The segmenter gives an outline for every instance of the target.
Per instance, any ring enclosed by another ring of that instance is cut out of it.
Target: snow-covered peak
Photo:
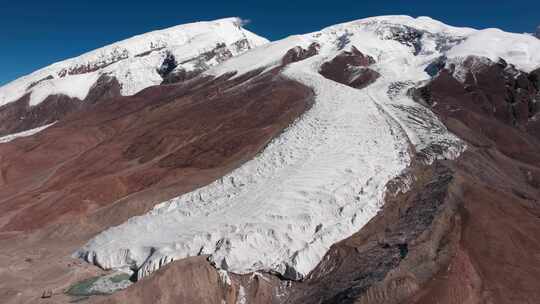
[[[498,62],[500,58],[514,65],[519,69],[528,72],[540,66],[540,41],[534,37],[524,34],[518,34],[505,32],[499,29],[486,29],[477,31],[467,36],[466,40],[452,48],[447,54],[448,57],[461,57],[474,56],[485,57],[494,62]]]
[[[414,60],[422,62],[426,65],[441,57],[458,60],[471,56],[485,57],[494,62],[498,62],[500,58],[522,70],[529,71],[540,67],[540,40],[536,39],[530,35],[510,33],[495,29],[489,29],[479,30],[466,27],[453,27],[428,17],[414,17],[397,15],[365,18],[328,27],[316,32],[300,35],[291,36],[282,40],[267,44],[224,64],[211,69],[208,73],[216,75],[235,70],[240,74],[258,68],[269,68],[280,63],[282,57],[287,50],[297,46],[306,48],[314,42],[321,46],[321,52],[331,56],[338,50],[354,46],[363,53],[371,56],[379,61],[384,61],[390,58],[395,58],[395,54],[399,53],[401,58],[407,61]]]
[[[456,27],[445,24],[437,20],[424,16],[414,18],[406,15],[388,15],[384,16],[370,17],[329,27],[345,27],[355,25],[377,25],[382,26],[395,25],[406,26],[433,33],[443,33],[441,32],[451,33],[457,35],[466,35],[476,30],[466,27]]]
[[[0,87],[0,106],[15,101],[30,92],[30,105],[37,105],[49,95],[56,94],[63,94],[80,99],[84,99],[91,87],[102,74],[116,77],[121,85],[123,95],[131,95],[149,86],[158,84],[163,81],[163,76],[157,72],[164,60],[172,55],[178,65],[185,64],[187,69],[201,68],[201,64],[206,68],[245,51],[269,42],[267,40],[244,29],[240,18],[226,18],[213,21],[191,23],[138,35],[86,53],[79,56],[56,63]],[[195,68],[192,61],[202,54],[206,55],[201,60],[197,60]],[[217,49],[225,55],[220,57],[210,51]]]

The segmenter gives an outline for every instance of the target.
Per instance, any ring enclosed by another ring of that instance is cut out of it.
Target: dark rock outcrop
[[[350,51],[342,51],[335,57],[331,61],[323,63],[320,68],[319,73],[325,77],[334,81],[350,86],[354,88],[361,89],[366,87],[380,77],[379,73],[367,67],[375,63],[375,60],[370,56],[363,54],[353,46]]]
[[[383,33],[379,32],[379,35],[384,39],[390,40],[394,40],[413,49],[413,54],[417,55],[421,52],[422,48],[421,39],[425,33],[418,29],[412,27],[401,25],[395,25],[382,28],[387,32]]]
[[[291,49],[287,51],[282,60],[282,65],[286,65],[291,63],[300,61],[316,55],[318,54],[320,47],[320,45],[316,43],[312,43],[308,48],[309,49],[302,49],[304,48],[298,46]]]
[[[168,52],[167,51],[166,56],[161,65],[157,70],[158,74],[163,78],[166,78],[178,65],[176,59],[172,53]]]
[[[210,67],[207,63],[211,60],[215,60],[216,62],[221,63],[233,57],[233,53],[230,48],[234,48],[237,53],[243,52],[251,48],[251,46],[247,40],[244,39],[237,41],[228,47],[223,43],[218,44],[211,50],[205,52],[194,58],[177,63],[176,60],[169,59],[164,61],[164,65],[168,68],[161,72],[159,72],[163,79],[162,84],[169,84],[183,82],[195,78]],[[184,64],[190,65],[189,69],[182,67]]]

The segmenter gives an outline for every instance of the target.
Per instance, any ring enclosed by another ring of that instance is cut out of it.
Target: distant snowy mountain
[[[116,79],[120,83],[122,95],[132,95],[149,86],[162,83],[171,74],[195,74],[239,54],[268,42],[267,40],[244,29],[240,18],[229,18],[208,22],[199,22],[177,26],[140,35],[106,46],[79,56],[56,63],[13,81],[0,88],[0,106],[16,101],[25,95],[30,94],[29,106],[39,105],[48,95],[61,94],[83,100],[100,77],[105,75]]]
[[[538,38],[540,39],[540,24],[536,29],[535,33],[534,35]]]

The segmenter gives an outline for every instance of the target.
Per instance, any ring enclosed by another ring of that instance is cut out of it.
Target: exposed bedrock
[[[163,80],[161,84],[167,84],[183,82],[194,78],[210,68],[213,65],[222,63],[231,58],[236,54],[242,53],[252,48],[252,47],[249,41],[245,39],[241,39],[228,46],[223,43],[219,43],[211,50],[203,52],[197,56],[184,61],[178,62],[172,53],[168,53],[158,71]]]
[[[317,43],[313,43],[306,49],[305,49],[299,46],[293,48],[287,51],[282,60],[282,65],[285,65],[303,60],[316,55],[318,54],[320,47],[321,46]]]
[[[370,84],[374,82],[380,77],[379,73],[368,67],[376,62],[371,56],[363,54],[353,46],[352,46],[350,51],[342,51],[335,57],[331,60],[322,64],[320,68],[319,73],[325,77],[334,81],[359,89],[365,88]]]
[[[538,81],[540,69],[527,73],[517,70],[503,61],[495,63],[488,60],[475,57],[469,57],[460,65],[451,65],[438,73],[436,77],[425,86],[411,90],[410,93],[414,99],[432,108],[436,112],[451,131],[467,141],[479,146],[495,146],[502,152],[511,157],[536,164],[540,163],[540,155],[537,150],[540,139],[540,106],[540,89]]]

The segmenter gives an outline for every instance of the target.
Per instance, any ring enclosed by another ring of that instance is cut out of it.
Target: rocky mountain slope
[[[9,280],[0,285],[0,299],[7,303],[32,302],[41,296],[59,302],[78,300],[101,303],[395,303],[459,303],[523,303],[540,300],[536,284],[540,271],[540,220],[540,141],[539,132],[540,70],[540,41],[532,36],[508,33],[494,29],[478,30],[448,26],[426,17],[384,16],[354,21],[269,43],[239,27],[238,18],[181,26],[182,32],[217,31],[203,35],[228,40],[210,55],[196,38],[178,48],[199,50],[194,65],[169,49],[157,49],[160,64],[124,61],[101,67],[103,71],[122,62],[124,70],[143,65],[161,78],[138,93],[101,94],[91,106],[65,112],[53,126],[46,119],[21,131],[7,119],[0,128],[19,131],[0,138],[0,238],[2,274]],[[222,48],[238,46],[239,33],[250,43],[223,57]],[[114,78],[120,88],[138,83]],[[29,102],[27,97],[25,112],[41,105]],[[119,273],[129,274],[118,283],[105,278],[123,277]],[[128,288],[107,296],[99,296],[119,288]],[[222,27],[234,29],[219,37]],[[109,276],[96,278],[105,271]]]

